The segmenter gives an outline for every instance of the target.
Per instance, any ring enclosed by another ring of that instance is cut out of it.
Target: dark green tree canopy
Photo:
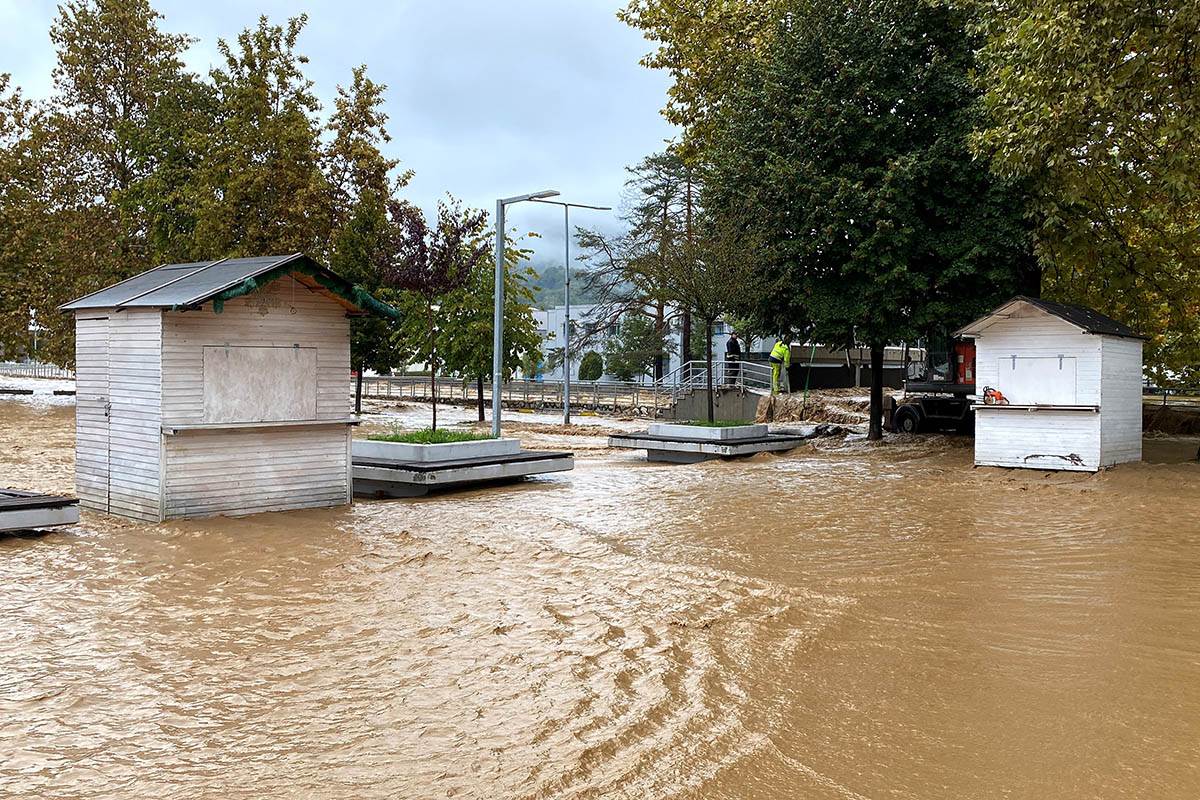
[[[975,46],[966,13],[943,3],[920,0],[794,0],[764,56],[747,64],[720,115],[706,188],[705,206],[758,257],[756,292],[742,310],[759,321],[778,321],[781,328],[811,322],[810,336],[833,345],[866,344],[881,357],[883,346],[965,322],[1022,286],[1035,290],[1038,276],[1031,249],[1023,187],[996,177],[968,149],[968,139],[981,123],[980,95],[970,82]],[[877,434],[882,394],[881,383],[872,390],[872,435]]]
[[[968,150],[967,138],[980,122],[980,98],[967,77],[975,63],[965,14],[943,4],[906,0],[814,2],[794,2],[766,56],[746,69],[723,114],[705,197],[706,206],[742,232],[758,254],[761,292],[750,310],[760,318],[814,322],[816,337],[835,344],[880,343],[915,338],[932,326],[946,327],[947,320],[967,320],[1016,288],[1026,276],[1035,281],[1022,187],[997,179]]]

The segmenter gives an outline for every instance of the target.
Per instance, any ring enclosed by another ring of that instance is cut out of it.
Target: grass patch
[[[689,420],[685,421],[678,421],[672,424],[677,424],[700,427],[715,428],[720,428],[742,426],[756,424],[752,421],[740,420],[718,420],[710,422],[706,420]]]
[[[444,444],[488,440],[493,438],[490,434],[478,433],[470,431],[457,431],[442,429],[431,429],[427,428],[415,431],[368,435],[367,440],[411,444]]]

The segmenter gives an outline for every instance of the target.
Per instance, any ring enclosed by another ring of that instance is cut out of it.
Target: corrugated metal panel
[[[298,254],[291,254],[176,264],[161,266],[64,305],[62,310],[126,307],[162,308],[197,303],[266,271],[274,266],[302,256]]]
[[[169,307],[189,305],[208,299],[224,290],[238,285],[248,278],[253,277],[277,265],[301,257],[297,255],[232,259],[215,263],[201,271],[195,272],[175,282],[128,302],[129,306],[152,307]]]
[[[127,299],[148,290],[156,288],[164,283],[208,262],[202,262],[198,264],[178,264],[161,266],[73,301],[63,306],[63,310],[75,310],[91,308],[110,308]]]

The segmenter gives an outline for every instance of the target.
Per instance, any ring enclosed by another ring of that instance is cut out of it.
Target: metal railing
[[[770,393],[772,371],[769,364],[752,361],[714,361],[712,382],[717,389]],[[704,360],[693,360],[680,365],[654,384],[664,392],[668,393],[673,401],[694,391],[709,389],[707,366]]]
[[[1200,408],[1200,387],[1165,388],[1146,386],[1143,390],[1143,402],[1166,406],[1184,406],[1194,408]]]
[[[661,416],[673,407],[674,401],[670,394],[652,384],[611,381],[581,381],[577,379],[571,382],[571,408],[577,410],[631,414],[641,416]],[[363,380],[363,397],[428,402],[435,394],[439,403],[469,405],[477,403],[481,395],[476,381],[465,381],[455,378],[438,378],[435,389],[428,377],[414,376],[366,376]],[[563,401],[563,382],[554,380],[519,379],[505,382],[501,388],[501,398],[505,407],[539,410],[561,409]],[[484,380],[482,394],[485,403],[490,403],[492,396],[491,380]]]
[[[571,381],[571,409],[577,410],[659,417],[671,411],[679,399],[695,391],[709,388],[704,361],[689,361],[668,373],[661,380],[648,383],[629,381]],[[368,398],[429,402],[435,393],[439,403],[470,405],[480,402],[480,388],[476,382],[452,377],[439,377],[434,388],[428,376],[407,375],[403,376],[364,376],[363,381],[363,396]],[[560,380],[519,379],[505,382],[502,387],[502,402],[506,407],[540,410],[562,409],[564,383]],[[713,384],[720,390],[769,392],[771,383],[771,366],[758,362],[722,362],[713,364]],[[491,379],[483,381],[482,394],[485,403],[490,403],[492,396]]]
[[[5,361],[0,363],[0,375],[15,377],[49,378],[62,379],[74,379],[74,372],[52,364],[37,362],[21,362]]]

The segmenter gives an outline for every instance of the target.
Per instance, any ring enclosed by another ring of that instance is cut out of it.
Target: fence
[[[613,413],[627,413],[643,416],[660,416],[674,406],[671,394],[652,384],[639,384],[631,382],[573,381],[571,385],[571,409]],[[523,379],[505,382],[501,388],[502,403],[507,407],[541,410],[561,409],[563,402],[563,385],[561,381]],[[410,376],[369,376],[363,378],[363,397],[418,401],[430,401],[434,390],[428,377]],[[470,405],[479,402],[479,388],[475,381],[466,382],[453,378],[439,378],[435,386],[438,403]],[[484,402],[490,404],[492,397],[491,381],[484,381],[482,391]]]
[[[64,379],[75,379],[73,371],[62,368],[56,365],[37,362],[0,362],[0,375],[15,377],[47,378]]]
[[[1200,387],[1173,388],[1145,387],[1143,391],[1143,403],[1165,406],[1179,406],[1200,409]]]
[[[658,417],[668,414],[681,396],[709,388],[704,361],[692,361],[684,364],[654,383],[611,381],[571,381],[571,409],[611,413],[626,413],[639,416]],[[436,391],[437,402],[468,405],[479,402],[480,388],[475,381],[465,382],[456,378],[439,378],[434,389],[428,376],[366,376],[363,380],[363,397],[428,402]],[[541,410],[562,409],[564,388],[562,381],[521,379],[505,382],[501,388],[503,404],[507,407]],[[713,383],[722,390],[766,392],[770,384],[770,368],[749,362],[728,366],[723,362],[714,362]],[[482,383],[483,402],[490,403],[492,398],[491,381]]]

